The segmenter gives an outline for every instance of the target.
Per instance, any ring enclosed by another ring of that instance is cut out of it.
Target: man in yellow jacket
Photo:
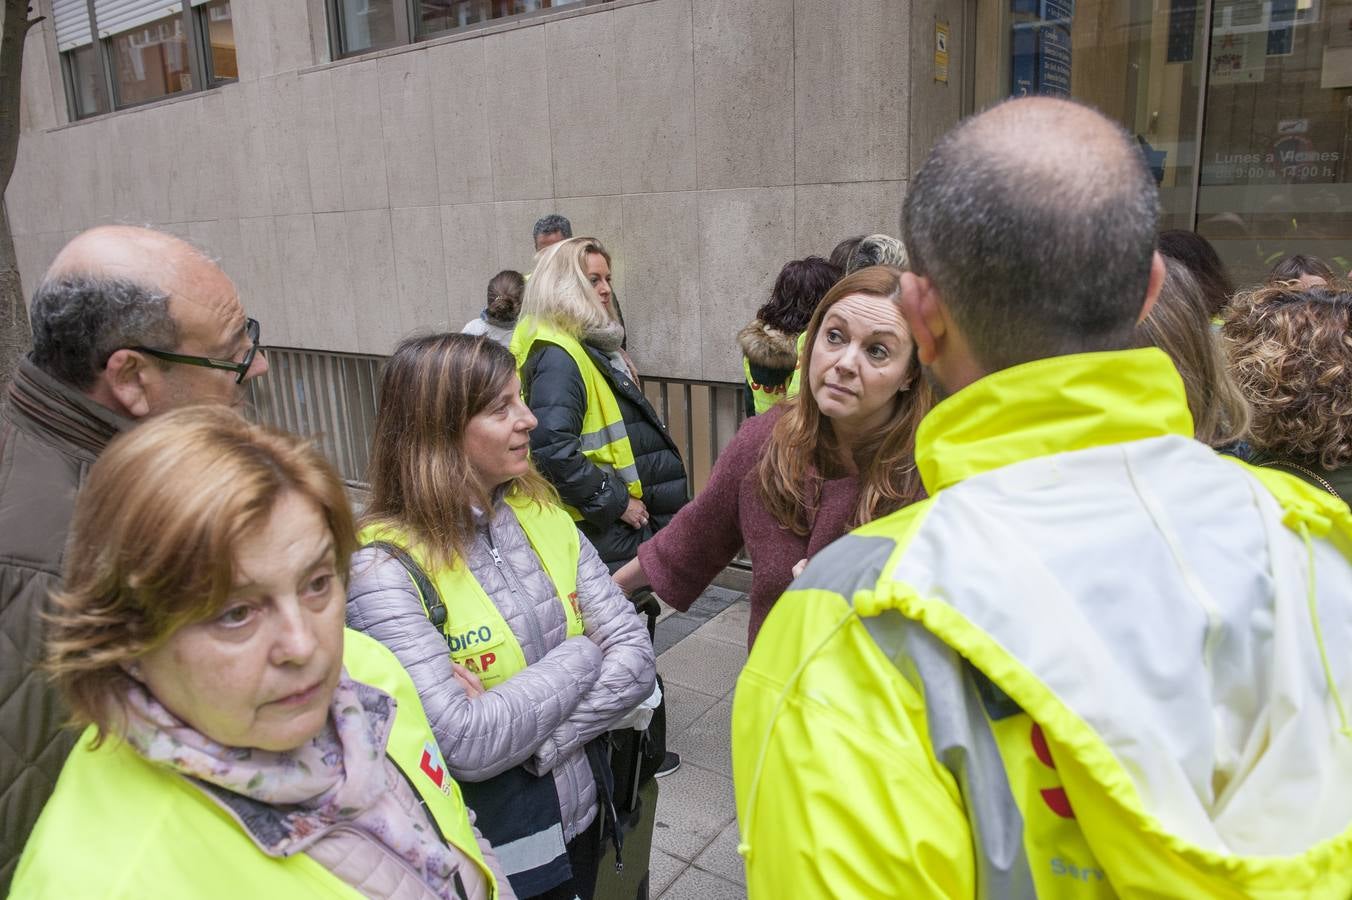
[[[733,716],[733,766],[750,897],[1073,898],[1123,897],[1348,898],[1352,886],[1352,514],[1339,499],[1277,473],[1223,459],[1195,440],[1181,379],[1162,352],[1126,349],[1160,289],[1164,266],[1153,250],[1158,201],[1153,179],[1131,137],[1096,112],[1064,100],[1013,100],[965,122],[940,141],[908,188],[904,222],[913,271],[904,277],[902,307],[928,375],[947,395],[920,426],[915,456],[931,498],[860,529],[818,554],[771,612],[738,683]]]

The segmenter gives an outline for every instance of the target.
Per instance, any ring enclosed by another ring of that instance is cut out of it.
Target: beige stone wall
[[[315,56],[326,43],[321,5],[310,0],[233,0],[241,83],[69,125],[50,23],[30,38],[25,64],[23,137],[18,168],[6,197],[28,292],[59,247],[75,231],[103,221],[150,223],[189,237],[222,260],[271,345],[386,354],[400,336],[418,329],[458,327],[481,308],[485,284],[499,268],[530,266],[530,226],[539,215],[556,210],[605,242],[616,256],[617,282],[640,366],[652,375],[717,380],[741,377],[734,335],[764,299],[780,266],[791,257],[827,252],[847,233],[896,230],[913,151],[911,57],[917,47],[908,0],[620,0],[330,64]],[[952,117],[929,93],[918,111],[938,122]],[[925,27],[931,29],[937,0],[925,0]]]

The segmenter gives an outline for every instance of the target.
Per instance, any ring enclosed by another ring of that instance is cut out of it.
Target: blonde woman
[[[77,501],[64,582],[49,614],[48,671],[85,734],[68,761],[18,865],[11,898],[134,897],[252,898],[389,897],[423,900],[514,897],[487,844],[477,838],[459,788],[445,769],[412,679],[386,647],[343,628],[347,560],[357,541],[344,487],[330,466],[305,441],[251,424],[226,408],[196,407],[166,413],[113,442],[92,469]]]
[[[510,344],[518,365],[526,401],[538,421],[530,436],[532,459],[542,475],[553,485],[578,526],[612,572],[635,556],[640,543],[659,531],[687,501],[686,473],[674,442],[638,386],[638,377],[623,351],[624,327],[615,312],[610,255],[596,239],[579,236],[545,248],[526,289],[521,316]]]

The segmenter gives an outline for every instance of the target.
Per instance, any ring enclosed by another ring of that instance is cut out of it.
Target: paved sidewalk
[[[668,705],[668,747],[682,755],[682,768],[660,781],[651,863],[650,897],[656,900],[746,898],[742,862],[736,850],[738,840],[731,775],[730,726],[732,696],[736,678],[746,659],[745,646],[749,607],[745,593],[711,586],[686,614],[668,610],[657,626],[658,669],[664,680]]]

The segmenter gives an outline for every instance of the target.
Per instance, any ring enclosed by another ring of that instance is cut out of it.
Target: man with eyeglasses
[[[246,381],[264,374],[269,366],[259,348],[259,324],[245,315],[233,283],[213,261],[179,238],[146,228],[107,225],[80,234],[61,250],[34,294],[30,310],[34,349],[15,374],[0,414],[0,636],[4,649],[0,651],[0,896],[5,895],[26,838],[54,785],[75,734],[60,730],[67,714],[34,666],[41,654],[41,610],[50,592],[59,588],[62,558],[76,493],[89,468],[110,439],[144,418],[192,404],[244,405]]]

